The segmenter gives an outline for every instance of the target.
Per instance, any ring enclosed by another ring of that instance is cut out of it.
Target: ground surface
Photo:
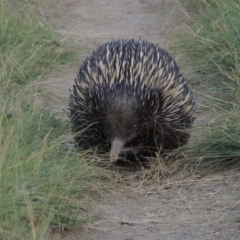
[[[147,186],[141,186],[141,181],[136,180],[134,187],[129,186],[114,193],[110,198],[101,200],[98,205],[93,207],[92,213],[99,216],[100,220],[90,223],[88,228],[83,231],[73,231],[57,234],[52,238],[57,239],[119,240],[170,239],[240,239],[240,174],[239,170],[203,175],[196,174],[191,177],[185,178],[174,177],[156,182]],[[57,75],[46,80],[46,92],[50,97],[45,99],[44,103],[48,106],[59,116],[66,117],[66,113],[62,110],[67,105],[69,93],[68,89],[73,85],[73,81],[82,59],[88,55],[93,49],[106,41],[121,38],[143,38],[158,44],[164,48],[168,48],[169,33],[179,21],[182,13],[174,1],[168,0],[111,0],[88,1],[84,0],[61,0],[57,6],[49,4],[46,16],[59,24],[57,31],[71,38],[74,46],[79,52],[79,62],[60,69]],[[129,171],[129,175],[133,174]]]

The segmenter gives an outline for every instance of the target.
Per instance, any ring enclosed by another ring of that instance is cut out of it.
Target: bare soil
[[[52,238],[56,239],[123,240],[139,240],[150,239],[154,240],[165,239],[240,239],[240,173],[239,169],[224,172],[201,175],[193,174],[189,177],[182,178],[174,177],[166,178],[157,182],[142,185],[141,180],[135,180],[135,184],[126,186],[100,201],[92,210],[91,214],[100,216],[98,220],[88,224],[88,228],[76,231],[71,230],[62,234],[55,234]],[[49,18],[59,25],[57,31],[70,38],[74,47],[79,54],[79,61],[65,67],[46,80],[45,86],[48,97],[44,99],[44,104],[52,109],[58,116],[66,118],[65,107],[68,103],[69,88],[73,85],[74,79],[82,60],[94,49],[101,44],[112,39],[125,38],[139,38],[146,39],[168,50],[168,43],[172,33],[181,20],[182,13],[180,7],[172,0],[102,0],[96,1],[88,0],[60,0],[57,5],[53,3],[44,3],[47,20]],[[133,174],[130,170],[129,175]]]

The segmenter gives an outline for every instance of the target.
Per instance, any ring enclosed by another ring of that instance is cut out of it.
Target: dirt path
[[[236,220],[240,218],[240,172],[234,171],[210,176],[197,176],[182,180],[167,179],[158,185],[135,188],[126,188],[124,193],[120,192],[108,199],[104,199],[94,210],[94,214],[99,215],[100,220],[90,224],[88,229],[83,233],[75,232],[66,232],[60,236],[56,235],[55,239],[121,240],[170,239],[240,239],[240,227]],[[49,13],[54,21],[58,22],[60,27],[56,31],[72,38],[75,48],[79,50],[79,62],[60,70],[57,79],[55,76],[49,79],[47,88],[52,98],[44,100],[58,115],[65,116],[62,110],[68,101],[68,90],[73,84],[73,80],[81,62],[82,58],[86,57],[93,49],[106,41],[121,38],[143,38],[158,44],[167,49],[169,32],[179,20],[181,13],[178,6],[171,0],[111,0],[101,0],[97,1],[85,0],[60,1],[57,7],[55,6],[53,11]]]
[[[61,111],[66,104],[69,93],[68,89],[72,87],[75,76],[83,59],[97,47],[107,41],[115,39],[127,38],[146,39],[158,44],[167,50],[168,43],[167,33],[171,30],[181,13],[178,7],[174,4],[175,0],[124,0],[120,1],[116,0],[111,1],[107,0],[92,1],[84,0],[60,0],[58,5],[46,2],[43,7],[49,9],[47,12],[47,20],[49,17],[60,26],[56,31],[72,39],[72,43],[75,49],[79,51],[79,61],[74,64],[68,65],[63,69],[59,69],[58,76],[54,76],[48,80],[45,86],[47,91],[50,90],[49,94],[51,98],[45,98],[45,104],[55,111],[60,116],[65,118],[65,113]]]

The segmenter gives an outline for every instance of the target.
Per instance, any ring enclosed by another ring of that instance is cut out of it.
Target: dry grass
[[[123,239],[127,238],[152,239],[169,239],[236,239],[240,232],[238,218],[238,213],[240,209],[239,194],[239,186],[240,174],[235,170],[229,171],[202,176],[203,175],[197,175],[179,180],[172,178],[162,180],[160,184],[142,186],[138,188],[126,187],[121,191],[115,192],[103,202],[97,206],[95,210],[102,218],[89,224],[86,233],[73,231],[63,234],[63,239],[78,238],[78,236],[89,239]]]

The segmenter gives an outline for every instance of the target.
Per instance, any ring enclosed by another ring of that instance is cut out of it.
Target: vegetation
[[[181,35],[180,42],[176,43],[178,49],[187,61],[186,63],[189,67],[191,76],[196,76],[194,84],[201,82],[202,90],[199,98],[207,98],[207,102],[204,107],[210,112],[216,113],[213,120],[212,115],[204,126],[197,127],[196,131],[199,131],[198,137],[193,148],[192,155],[198,158],[209,160],[204,162],[204,165],[211,167],[221,166],[230,163],[239,163],[240,155],[240,75],[239,67],[240,57],[240,28],[239,24],[240,18],[239,12],[240,8],[240,1],[216,0],[194,0],[192,1],[183,1],[183,4],[187,11],[188,23],[184,28]],[[210,119],[215,122],[210,124]]]
[[[36,17],[26,5],[21,5],[6,1],[0,2],[0,66],[1,70],[0,75],[0,192],[0,239],[43,239],[48,231],[50,226],[62,230],[71,226],[77,226],[87,220],[82,214],[96,196],[96,190],[100,185],[99,180],[101,173],[92,163],[87,163],[82,153],[75,153],[71,145],[71,139],[68,134],[69,130],[69,125],[57,119],[48,111],[43,109],[38,103],[38,99],[41,92],[35,87],[43,76],[53,67],[66,62],[74,56],[61,41],[61,37],[54,33],[41,19]]]
[[[58,64],[64,64],[73,58],[73,54],[63,43],[60,36],[53,32],[45,22],[33,12],[29,6],[33,0],[23,0],[20,5],[14,1],[1,0],[0,5],[0,116],[0,239],[44,239],[50,229],[56,228],[60,231],[66,228],[78,226],[89,220],[84,213],[99,194],[99,189],[103,189],[101,185],[102,171],[90,161],[86,162],[86,153],[76,153],[73,148],[68,124],[57,119],[48,111],[42,108],[38,101],[41,92],[36,86],[47,73]],[[206,124],[196,127],[197,137],[193,137],[191,156],[197,161],[205,159],[201,165],[210,167],[221,166],[231,163],[239,163],[240,155],[240,73],[239,69],[240,39],[239,15],[240,1],[218,0],[191,0],[183,2],[187,7],[189,23],[184,29],[181,41],[176,44],[178,51],[182,50],[182,55],[188,60],[187,64],[198,81],[192,84],[203,83],[205,87],[201,94],[205,98],[208,93],[210,102],[204,107],[214,113],[215,117],[210,119]]]

